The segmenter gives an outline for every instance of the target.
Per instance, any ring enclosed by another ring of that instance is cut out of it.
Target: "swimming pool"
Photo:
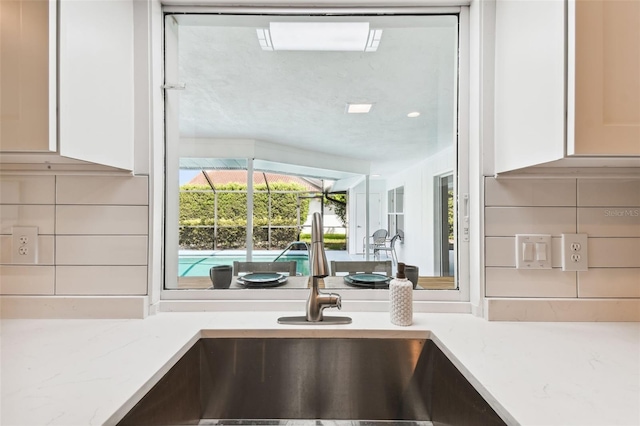
[[[197,277],[201,276],[208,277],[210,268],[214,266],[223,265],[233,265],[233,261],[246,261],[246,255],[237,253],[223,253],[215,252],[210,254],[200,255],[188,253],[188,254],[179,254],[178,277]],[[306,251],[296,252],[294,251],[280,257],[278,261],[297,261],[297,273],[300,275],[309,275],[309,259]],[[254,253],[252,257],[253,261],[260,262],[273,262],[280,253]]]

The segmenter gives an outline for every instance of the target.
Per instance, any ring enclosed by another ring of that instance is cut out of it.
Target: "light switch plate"
[[[551,250],[551,234],[516,234],[515,238],[516,250],[516,269],[552,269],[551,261],[552,257]]]

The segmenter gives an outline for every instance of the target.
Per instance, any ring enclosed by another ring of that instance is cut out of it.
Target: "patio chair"
[[[241,273],[264,272],[279,272],[288,273],[289,276],[296,276],[296,270],[297,262],[294,260],[291,261],[273,262],[247,262],[233,261],[233,275],[237,276]]]
[[[358,273],[380,273],[390,277],[392,276],[392,261],[387,260],[385,261],[331,261],[331,275],[335,276],[340,272],[346,272],[346,275],[350,275]]]
[[[369,242],[369,252],[375,253],[375,247],[384,247],[388,233],[387,229],[377,229],[371,236],[363,238],[363,253],[366,254],[367,250],[366,244],[368,239]]]
[[[395,249],[395,245],[398,240],[402,241],[404,236],[399,233],[394,235],[389,242],[389,245],[377,246],[373,248],[374,254],[374,258],[380,259],[380,252],[384,252],[388,258],[390,252],[393,264],[397,264],[398,260],[397,255]]]

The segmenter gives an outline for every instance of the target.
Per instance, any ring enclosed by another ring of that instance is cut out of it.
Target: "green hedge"
[[[346,235],[342,234],[324,234],[323,238],[324,244],[325,249],[338,250],[346,250]],[[311,235],[308,233],[300,234],[300,240],[311,244]]]
[[[179,228],[179,244],[181,249],[214,249],[216,245],[214,240],[215,196],[207,185],[183,185],[180,189]],[[246,247],[246,208],[247,194],[242,192],[219,192],[223,191],[246,191],[246,184],[231,183],[217,187],[217,208],[218,226],[217,249],[240,249]],[[286,226],[290,228],[271,228],[271,248],[285,248],[288,243],[297,240],[298,233],[297,222],[297,193],[271,193],[271,226]],[[269,223],[268,192],[255,192],[254,197],[254,248],[269,248],[267,227]],[[304,187],[298,184],[275,183],[270,185],[271,191],[305,191]],[[308,215],[309,199],[300,199],[300,217],[303,222]],[[254,191],[266,191],[266,184],[254,186]]]

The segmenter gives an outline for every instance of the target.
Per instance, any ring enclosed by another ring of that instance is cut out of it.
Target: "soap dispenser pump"
[[[396,325],[403,326],[408,326],[412,324],[413,310],[413,297],[412,299],[413,286],[412,282],[407,279],[404,271],[405,267],[405,263],[398,263],[396,278],[392,280],[389,285],[390,315],[391,322]]]

